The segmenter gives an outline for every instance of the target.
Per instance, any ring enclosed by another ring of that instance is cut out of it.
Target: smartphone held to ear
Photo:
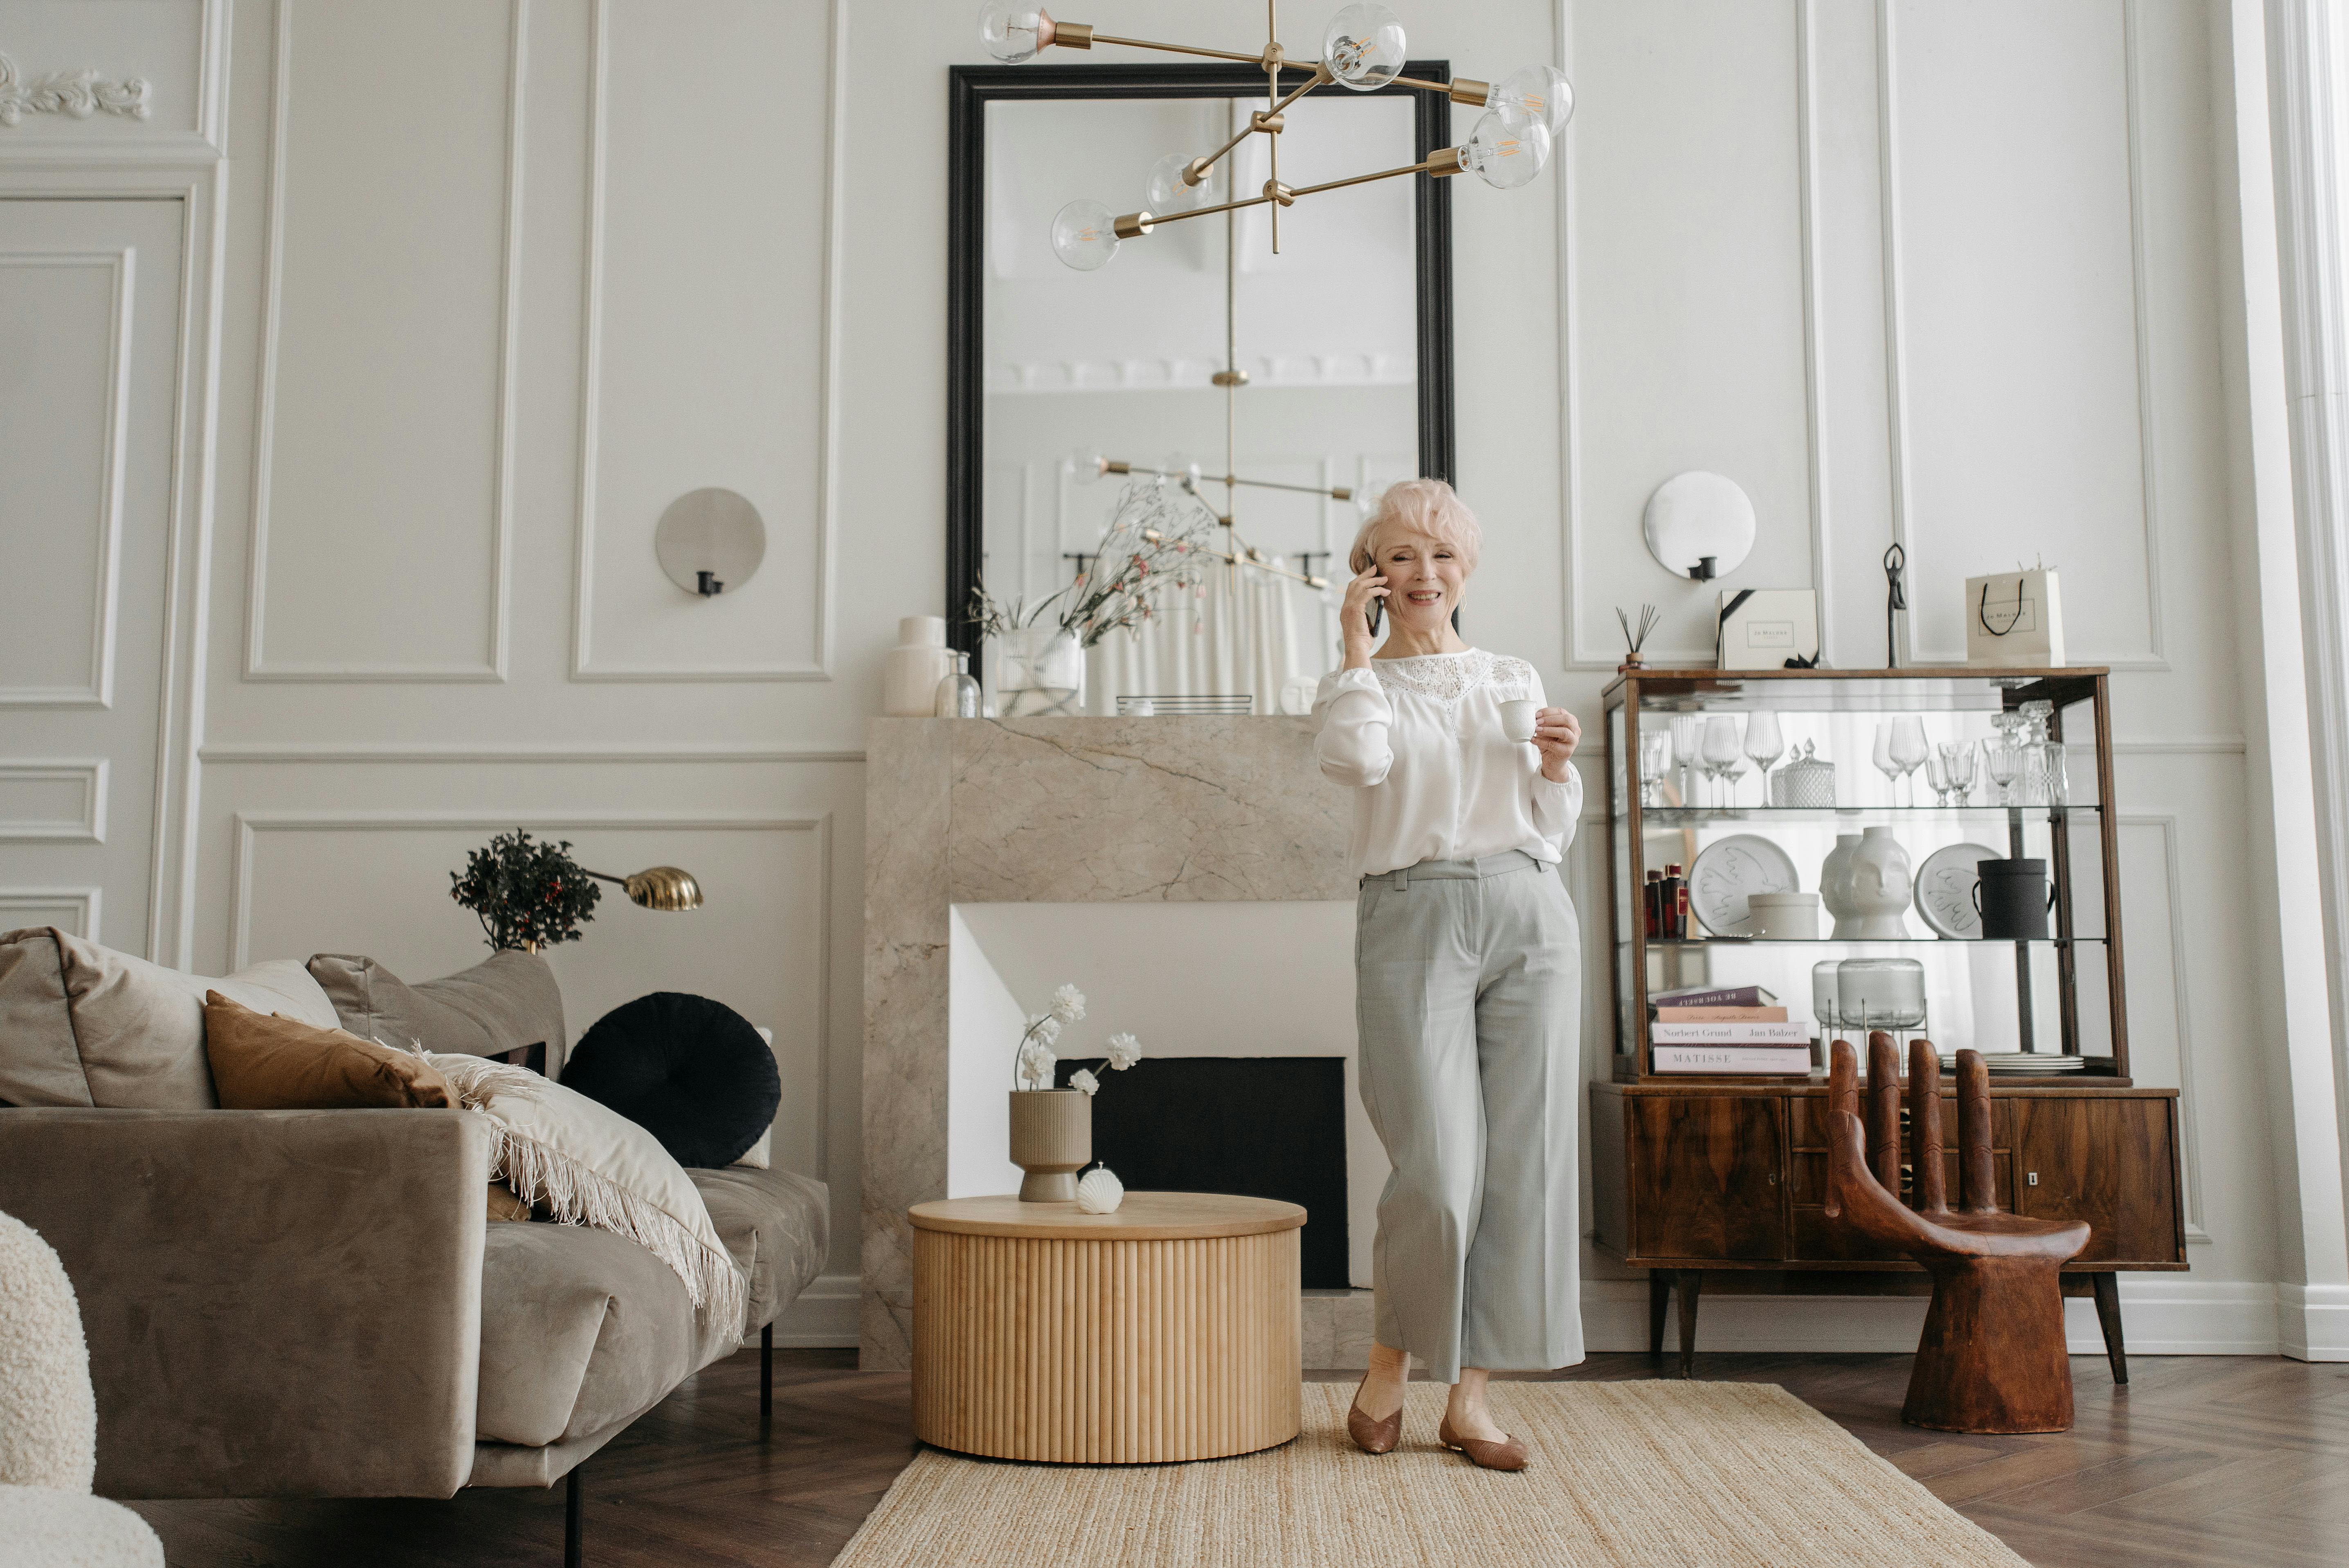
[[[1383,614],[1383,598],[1375,596],[1370,599],[1366,607],[1366,622],[1369,634],[1375,638],[1379,634]]]

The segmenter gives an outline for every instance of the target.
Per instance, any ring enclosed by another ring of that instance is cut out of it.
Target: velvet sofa
[[[578,1466],[695,1372],[758,1335],[771,1357],[772,1323],[820,1271],[830,1243],[827,1189],[792,1172],[741,1167],[688,1172],[721,1238],[751,1283],[743,1322],[713,1323],[694,1309],[677,1274],[629,1239],[585,1226],[489,1220],[490,1131],[471,1111],[425,1109],[265,1111],[140,1107],[122,1100],[182,1095],[167,1071],[125,1070],[105,1031],[168,1033],[182,1025],[168,997],[109,1014],[120,972],[154,989],[152,967],[44,932],[0,934],[0,1204],[57,1248],[80,1300],[98,1408],[97,1491],[107,1497],[449,1496],[461,1487],[572,1485],[572,1553],[577,1553]],[[540,1006],[536,1042],[504,1019],[482,1037],[478,1052],[544,1044],[554,1063],[564,1036]],[[48,989],[72,994],[80,1034],[68,1044],[49,1027]],[[63,1049],[79,1051],[91,1067],[78,1098]]]

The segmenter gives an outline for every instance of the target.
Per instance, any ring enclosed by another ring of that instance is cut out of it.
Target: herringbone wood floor
[[[2349,1560],[2349,1368],[2268,1358],[2135,1357],[2130,1387],[2116,1391],[2101,1358],[2074,1357],[2078,1424],[2066,1435],[2010,1439],[1967,1438],[1903,1428],[1897,1418],[1909,1365],[1907,1357],[1712,1356],[1699,1358],[1700,1377],[1781,1383],[2038,1564],[2190,1568],[2334,1568]],[[827,1564],[913,1454],[906,1376],[854,1371],[850,1351],[778,1351],[775,1424],[766,1439],[757,1429],[757,1353],[742,1353],[688,1383],[589,1462],[585,1541],[588,1568],[734,1563],[750,1568],[816,1568]],[[357,1568],[423,1563],[460,1568],[560,1563],[564,1494],[549,1491],[465,1491],[451,1501],[181,1501],[136,1504],[162,1536],[172,1568]],[[1559,1377],[1600,1379],[1657,1376],[1646,1357],[1606,1354]]]

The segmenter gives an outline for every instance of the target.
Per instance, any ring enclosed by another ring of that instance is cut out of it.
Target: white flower
[[[1018,1076],[1023,1088],[1046,1089],[1050,1088],[1056,1058],[1054,1053],[1046,1046],[1038,1041],[1030,1040],[1020,1046],[1018,1060]]]
[[[1110,1037],[1106,1043],[1109,1064],[1114,1069],[1123,1070],[1129,1068],[1141,1058],[1138,1039],[1130,1033],[1120,1033]]]
[[[1081,1090],[1089,1096],[1095,1094],[1100,1087],[1099,1081],[1090,1069],[1079,1069],[1071,1076],[1070,1086]]]
[[[1061,1033],[1061,1023],[1058,1018],[1049,1015],[1040,1016],[1033,1028],[1032,1038],[1049,1047],[1056,1044]]]
[[[1064,1022],[1071,1023],[1082,1020],[1086,1014],[1086,1000],[1082,993],[1072,984],[1062,984],[1055,992],[1051,1010],[1052,1016]]]

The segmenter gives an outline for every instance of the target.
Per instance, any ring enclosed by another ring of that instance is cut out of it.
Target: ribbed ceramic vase
[[[1024,1202],[1074,1202],[1077,1196],[1077,1172],[1092,1161],[1090,1097],[1074,1088],[1047,1090],[1015,1090],[1010,1093],[1009,1158],[1026,1172],[1018,1196]]]

